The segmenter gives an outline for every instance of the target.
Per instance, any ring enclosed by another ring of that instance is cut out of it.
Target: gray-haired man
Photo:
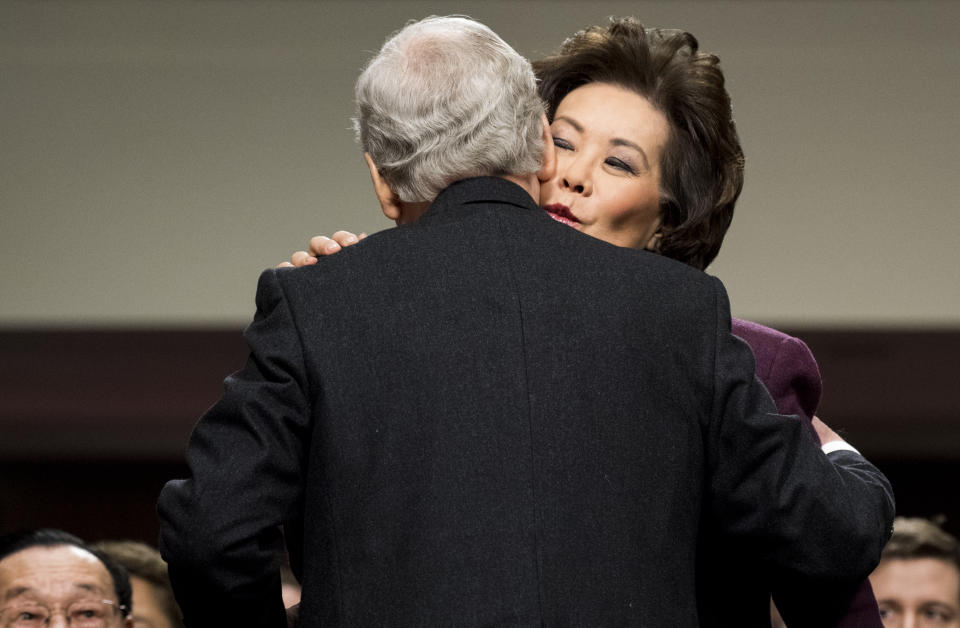
[[[188,626],[283,626],[279,576],[284,537],[303,585],[300,621],[303,626],[610,626],[696,626],[694,568],[700,508],[712,507],[725,532],[763,540],[763,558],[786,571],[827,577],[866,573],[881,548],[891,515],[887,483],[877,471],[852,451],[826,459],[797,422],[779,421],[768,395],[754,379],[751,351],[729,334],[729,313],[722,285],[698,271],[652,254],[614,247],[555,222],[537,207],[538,178],[553,168],[553,149],[529,64],[486,27],[465,18],[433,18],[409,25],[387,42],[357,82],[358,130],[382,210],[401,225],[304,269],[267,271],[260,278],[257,315],[245,334],[252,352],[246,368],[227,379],[226,395],[200,421],[189,445],[190,479],[168,483],[160,497],[163,552]],[[790,496],[790,510],[780,509],[780,490]]]

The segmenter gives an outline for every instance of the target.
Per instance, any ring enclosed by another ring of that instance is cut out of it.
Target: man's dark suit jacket
[[[769,602],[771,594],[789,628],[884,628],[868,578],[861,582],[855,592],[831,582],[821,583],[814,581],[783,581],[775,574],[767,573],[763,565],[745,558],[744,549],[721,538],[701,549],[698,600],[702,627],[771,628]],[[813,439],[818,438],[810,422],[820,402],[822,381],[818,365],[811,351],[802,340],[754,322],[733,318],[731,332],[749,345],[755,358],[755,374],[770,394],[780,414],[791,415],[808,427]],[[709,537],[710,521],[703,521]]]
[[[168,483],[159,499],[162,547],[188,626],[283,626],[277,569],[282,550],[281,524],[298,531],[293,560],[301,564],[303,626],[696,626],[695,571],[699,518],[707,512],[725,538],[749,540],[757,558],[781,573],[842,583],[861,580],[875,565],[893,519],[890,487],[878,471],[853,451],[823,455],[798,421],[784,421],[757,380],[749,347],[731,335],[727,298],[719,280],[654,254],[615,247],[554,222],[517,186],[497,177],[461,180],[443,192],[419,222],[380,233],[308,268],[269,270],[260,277],[256,317],[245,334],[252,353],[245,368],[227,379],[224,397],[198,423],[188,449],[191,478]]]

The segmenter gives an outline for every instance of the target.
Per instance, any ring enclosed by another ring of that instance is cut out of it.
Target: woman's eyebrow
[[[570,125],[578,132],[583,132],[583,128],[581,124],[571,118],[564,116],[558,116],[560,117],[555,117],[554,122],[560,121],[564,121]]]
[[[645,169],[649,169],[649,162],[646,153],[640,146],[633,142],[622,138],[613,138],[610,143],[613,146],[624,146],[635,150],[640,153],[643,160]]]

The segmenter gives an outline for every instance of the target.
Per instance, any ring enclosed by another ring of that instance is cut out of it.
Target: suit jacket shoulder
[[[246,335],[251,355],[244,369],[228,379],[224,396],[199,422],[189,445],[190,479],[168,483],[160,497],[164,549],[191,625],[273,626],[283,623],[277,575],[283,528],[293,519],[300,523],[303,582],[301,625],[612,625],[697,626],[694,587],[698,521],[707,508],[723,535],[758,540],[756,554],[783,571],[843,579],[866,568],[882,544],[884,490],[860,490],[881,478],[842,455],[837,466],[774,414],[773,403],[755,378],[753,356],[745,344],[731,335],[726,293],[718,280],[654,253],[617,248],[554,222],[518,187],[502,179],[482,178],[454,183],[414,224],[388,230],[307,268],[265,271],[258,290],[258,312]],[[838,512],[837,504],[850,505],[853,516]]]

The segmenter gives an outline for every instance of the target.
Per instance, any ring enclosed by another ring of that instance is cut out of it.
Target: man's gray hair
[[[474,176],[522,175],[538,172],[543,158],[541,115],[544,110],[529,63],[485,25],[464,17],[431,17],[409,24],[389,39],[359,77],[355,90],[357,114],[353,124],[364,151],[369,153],[379,172],[402,202],[432,201],[439,192],[457,180]]]

